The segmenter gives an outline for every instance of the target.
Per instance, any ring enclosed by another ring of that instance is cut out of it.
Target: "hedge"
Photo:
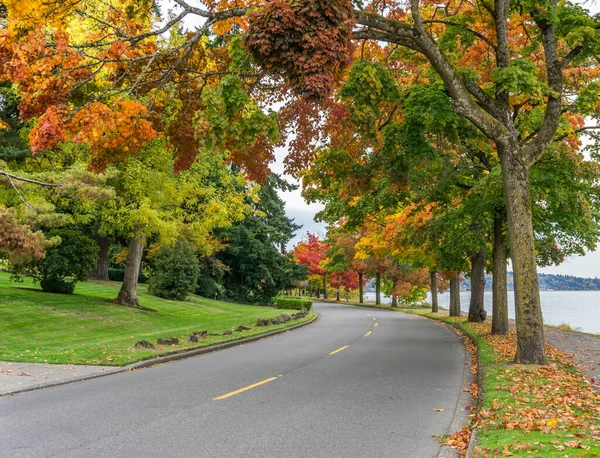
[[[280,309],[301,310],[310,310],[312,307],[312,301],[304,299],[291,297],[276,297],[273,302],[273,306]]]

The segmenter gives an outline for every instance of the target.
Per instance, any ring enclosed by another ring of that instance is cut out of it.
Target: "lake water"
[[[544,322],[548,324],[553,325],[568,324],[573,328],[588,333],[600,334],[600,291],[540,291]],[[460,292],[461,300],[461,309],[467,313],[471,296],[469,291]],[[449,309],[449,292],[437,295],[440,307]],[[492,311],[492,292],[485,292],[485,308],[491,318]],[[514,293],[509,291],[509,317],[514,319]],[[365,299],[370,302],[374,302],[376,293],[365,293]],[[391,298],[386,297],[381,300],[385,303],[391,303]]]

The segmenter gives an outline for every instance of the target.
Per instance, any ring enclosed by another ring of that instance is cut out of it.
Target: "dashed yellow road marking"
[[[375,318],[372,319],[375,321],[377,321],[377,319]]]
[[[376,324],[373,326],[377,327],[378,325],[378,323],[374,323]]]
[[[371,315],[367,313],[367,316],[371,317]]]
[[[334,355],[348,348],[351,345],[347,345],[334,351],[328,354],[331,355],[329,356]]]
[[[256,383],[220,396],[213,398],[213,401],[216,401],[225,399],[236,395],[252,389],[271,382],[281,377],[282,376],[276,376]]]
[[[366,337],[372,334],[372,331],[367,332],[364,336],[365,337]]]

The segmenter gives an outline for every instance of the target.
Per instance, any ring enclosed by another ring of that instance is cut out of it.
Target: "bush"
[[[88,274],[96,265],[98,254],[98,247],[94,240],[75,230],[62,229],[51,231],[47,236],[61,242],[47,249],[45,258],[24,264],[12,266],[13,278],[18,279],[23,275],[33,277],[35,281],[39,281],[43,291],[55,293],[72,294],[78,281],[84,281],[88,279]]]
[[[124,280],[125,269],[110,268],[108,270],[108,276],[110,281],[119,282],[123,282]]]
[[[300,310],[304,309],[309,311],[312,307],[312,301],[305,299],[290,297],[278,297],[274,299],[273,306],[280,309]]]
[[[124,280],[125,270],[117,268],[108,268],[108,276],[110,281],[119,282],[123,282]],[[143,284],[147,282],[147,278],[144,273],[140,273],[138,277],[138,283]]]
[[[149,292],[153,295],[167,299],[178,300],[186,300],[191,293],[195,291],[200,270],[198,258],[190,245],[179,241],[174,247],[162,247],[155,259],[151,277],[149,281]]]
[[[50,278],[40,280],[40,285],[43,291],[51,293],[66,294],[73,294],[75,287],[75,283],[68,282],[63,280]]]
[[[199,277],[197,283],[196,294],[203,297],[208,298],[214,299],[219,291],[219,286],[213,278],[209,277]]]

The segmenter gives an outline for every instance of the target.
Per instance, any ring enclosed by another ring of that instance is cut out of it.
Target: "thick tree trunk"
[[[340,299],[340,292],[339,287],[336,291],[336,301],[338,301],[339,303]]]
[[[108,273],[109,265],[109,247],[110,245],[108,236],[95,235],[94,238],[99,248],[99,255],[97,263],[95,268],[90,273],[89,277],[95,280],[108,281],[109,279]]]
[[[486,313],[484,307],[485,277],[485,264],[486,260],[484,248],[481,251],[471,258],[471,293],[468,320],[471,322],[483,322],[486,318]]]
[[[515,363],[536,364],[546,364],[543,320],[540,299],[534,241],[530,192],[529,185],[529,166],[523,162],[523,155],[517,145],[511,150],[502,150],[499,144],[499,150],[502,166],[503,180],[508,213],[508,224],[511,254],[514,273],[515,310],[517,326],[517,349],[515,357]]]
[[[507,249],[504,238],[503,231],[503,225],[506,220],[505,211],[495,216],[494,224],[493,270],[493,296],[492,335],[507,335],[509,330],[508,311],[507,269]]]
[[[125,268],[124,280],[117,298],[116,302],[122,305],[134,307],[140,307],[140,306],[137,296],[137,288],[138,280],[144,248],[144,239],[140,236],[130,238],[128,246],[128,255]]]
[[[378,273],[376,275],[376,305],[380,305],[381,303],[381,275],[382,274]]]
[[[461,316],[460,295],[460,277],[457,273],[456,277],[450,280],[450,300],[449,315],[452,317],[456,317]]]
[[[363,277],[363,273],[361,272],[357,275],[359,275],[359,303],[361,303],[361,305],[364,301],[364,292]]]
[[[393,295],[392,298],[391,307],[393,307],[394,308],[398,306],[398,300],[396,295]]]
[[[432,312],[434,313],[438,313],[439,311],[438,299],[437,288],[437,271],[430,271],[430,285],[432,300]]]
[[[323,276],[323,285],[324,295],[324,299],[328,299],[327,282],[326,276]]]

